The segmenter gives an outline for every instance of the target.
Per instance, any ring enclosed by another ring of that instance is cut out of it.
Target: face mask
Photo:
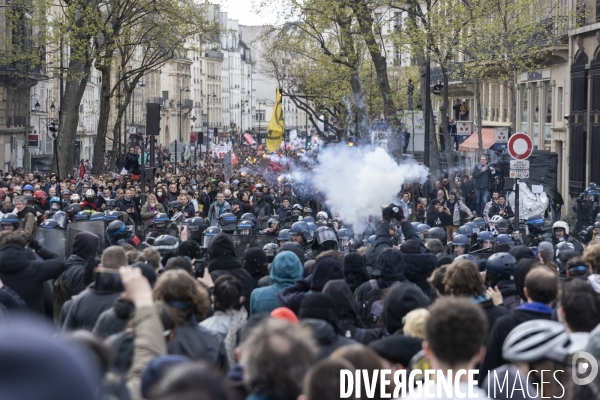
[[[159,197],[162,196],[162,192],[160,191],[158,191],[157,194]]]

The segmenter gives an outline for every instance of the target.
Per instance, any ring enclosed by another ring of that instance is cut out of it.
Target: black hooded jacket
[[[301,321],[306,326],[310,327],[313,333],[313,337],[319,346],[318,360],[324,359],[331,355],[336,350],[341,347],[348,345],[355,344],[355,340],[344,337],[337,334],[334,327],[327,321],[319,319],[305,319]]]
[[[135,310],[135,307],[133,303],[119,296],[115,301],[113,307],[103,312],[99,317],[93,330],[93,333],[104,339],[114,334],[124,331],[130,318],[133,314]]]
[[[376,237],[374,245],[374,251],[377,256],[371,276],[372,279],[376,280],[379,289],[386,289],[396,282],[403,282],[405,279],[404,275],[406,267],[403,258],[403,254],[398,250],[393,249],[389,235],[389,222],[383,221],[377,226],[376,233]],[[369,281],[367,281],[359,286],[356,290],[355,297],[360,303],[364,300],[373,287]]]
[[[423,291],[423,293],[433,300],[435,297],[435,290],[431,287],[427,281],[437,266],[438,259],[433,253],[423,253],[421,254],[403,254],[403,259],[406,266],[405,277],[406,279],[415,284]]]
[[[203,327],[198,324],[194,317],[191,321],[176,328],[174,338],[167,344],[169,354],[176,354],[188,356],[193,360],[203,360],[224,371],[229,369],[227,357],[223,341],[218,334]]]
[[[40,249],[37,254],[44,259],[41,261],[35,261],[35,257],[31,250],[16,243],[8,243],[0,248],[0,280],[20,296],[25,302],[30,310],[41,313],[45,313],[43,283],[48,280],[56,278],[64,271],[64,262],[58,258],[58,256],[44,249]]]
[[[72,247],[72,252],[65,264],[65,270],[54,283],[54,294],[53,299],[55,320],[60,322],[60,312],[64,303],[76,295],[82,292],[87,286],[84,282],[85,265],[88,259],[95,256],[99,242],[98,236],[89,232],[81,232],[75,236]]]
[[[65,303],[63,307],[62,314],[64,321],[63,326],[63,330],[73,330],[80,329],[93,330],[100,315],[105,311],[112,307],[116,299],[120,296],[120,292],[100,292],[95,289],[95,284],[93,284],[85,290]]]
[[[234,244],[227,234],[223,233],[219,233],[212,240],[209,246],[208,251],[210,261],[207,266],[213,280],[216,280],[219,276],[227,274],[231,275],[238,279],[243,285],[244,306],[248,311],[251,293],[256,286],[255,280],[248,272],[244,270],[240,261],[236,258],[236,254]]]
[[[358,305],[352,294],[348,285],[343,279],[333,280],[326,283],[323,289],[323,293],[327,294],[332,297],[337,307],[338,326],[340,334],[345,337],[349,337],[365,345],[381,337],[382,333],[380,329],[366,329],[359,316],[357,311]]]
[[[344,271],[344,277],[350,289],[351,293],[354,293],[357,288],[362,284],[368,281],[370,277],[366,268],[365,267],[363,259],[361,255],[357,253],[350,253],[345,256],[343,261]]]

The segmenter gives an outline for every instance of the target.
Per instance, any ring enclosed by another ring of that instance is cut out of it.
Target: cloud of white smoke
[[[383,148],[370,149],[341,146],[324,148],[318,156],[319,165],[314,169],[313,184],[326,195],[327,203],[334,209],[339,212],[343,221],[352,225],[356,233],[365,230],[368,215],[380,216],[381,212],[381,205],[390,203],[396,200],[396,196],[404,182],[423,182],[427,179],[428,168],[415,162],[398,164]]]

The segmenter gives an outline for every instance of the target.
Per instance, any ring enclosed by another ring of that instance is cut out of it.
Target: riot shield
[[[52,229],[38,228],[36,232],[36,239],[40,244],[44,248],[58,255],[60,259],[65,260],[67,256],[67,231],[63,229]]]
[[[106,238],[106,234],[105,221],[101,220],[95,221],[81,221],[75,222],[68,224],[67,229],[68,244],[67,249],[67,256],[71,255],[71,251],[73,240],[77,233],[82,232],[89,232],[94,234],[98,236],[100,241],[98,247],[97,253],[99,256],[107,246],[108,242]]]
[[[259,247],[262,249],[266,244],[271,243],[277,243],[276,237],[270,236],[262,236],[240,235],[229,235],[233,242],[236,250],[236,255],[239,260],[243,262],[245,257],[246,252],[249,248],[254,247]]]

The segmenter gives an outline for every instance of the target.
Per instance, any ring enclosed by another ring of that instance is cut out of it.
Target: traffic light
[[[218,137],[218,128],[215,127],[213,133],[213,135],[215,138]]]

